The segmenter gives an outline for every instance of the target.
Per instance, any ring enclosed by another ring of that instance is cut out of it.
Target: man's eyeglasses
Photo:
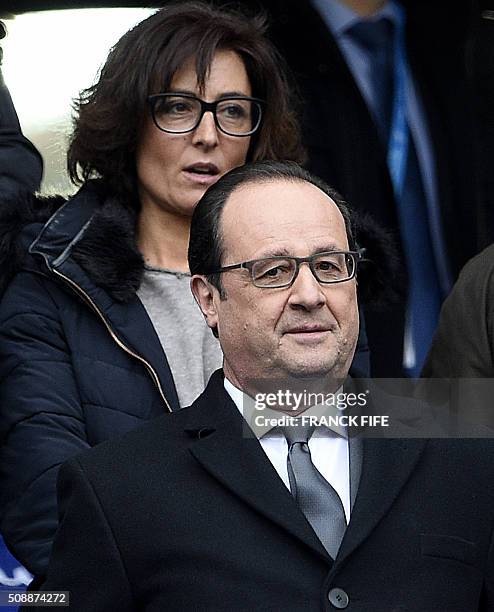
[[[214,102],[206,102],[191,94],[179,93],[160,93],[148,97],[153,120],[156,126],[164,132],[178,134],[192,131],[198,127],[205,112],[213,112],[215,123],[219,130],[228,135],[240,137],[251,136],[261,125],[263,100],[246,96],[232,96],[220,99]]]
[[[354,278],[358,262],[361,258],[361,251],[330,251],[328,252],[318,253],[308,257],[268,257],[230,265],[215,270],[211,274],[221,273],[236,269],[245,269],[249,270],[253,284],[257,287],[264,288],[279,288],[291,286],[298,275],[301,263],[307,263],[318,282],[322,284],[333,284],[348,281]]]

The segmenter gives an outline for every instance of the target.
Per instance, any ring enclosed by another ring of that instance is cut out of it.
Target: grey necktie
[[[294,425],[281,428],[288,442],[288,453],[287,464],[291,491],[297,503],[320,540],[331,557],[335,559],[346,528],[346,522],[344,509],[338,494],[319,472],[312,462],[308,442],[315,427]]]

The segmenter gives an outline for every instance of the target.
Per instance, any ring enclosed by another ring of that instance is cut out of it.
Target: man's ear
[[[190,282],[190,287],[196,302],[200,308],[205,318],[207,324],[213,331],[217,329],[218,322],[218,318],[216,306],[215,292],[219,298],[219,291],[202,275],[193,275]]]

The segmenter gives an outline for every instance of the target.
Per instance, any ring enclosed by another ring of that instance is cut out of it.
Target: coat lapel
[[[363,449],[362,440],[357,437],[351,437],[348,439],[349,447],[349,460],[350,492],[350,502],[351,510],[353,510],[355,503],[360,482],[362,467],[362,455]]]
[[[199,405],[193,406],[190,410],[191,417],[187,425],[187,434],[197,438],[190,448],[190,452],[206,471],[253,509],[309,547],[318,555],[328,563],[332,561],[262,449],[261,445],[248,428],[233,402],[229,397],[223,387],[222,377],[215,373],[205,392],[198,401]]]
[[[71,259],[67,259],[57,266],[57,271],[65,277],[77,285],[91,301],[103,318],[109,332],[120,347],[125,346],[124,350],[129,351],[138,358],[144,359],[153,369],[157,376],[171,411],[177,411],[180,407],[175,385],[169,365],[156,332],[148,315],[142,303],[136,295],[125,304],[114,301],[105,290],[95,285],[82,268]]]
[[[363,452],[362,469],[359,486],[349,525],[346,532],[336,560],[336,564],[340,563],[351,554],[363,543],[380,521],[384,518],[411,474],[425,447],[426,441],[422,439],[363,439]]]
[[[105,315],[112,327],[120,336],[124,342],[151,365],[159,378],[161,386],[172,411],[178,410],[180,406],[173,376],[159,338],[146,310],[139,298],[135,295],[131,300],[124,304],[112,303],[111,308],[105,311]]]

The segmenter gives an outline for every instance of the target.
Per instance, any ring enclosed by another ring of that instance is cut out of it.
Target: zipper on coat
[[[118,337],[113,330],[100,310],[86,292],[76,283],[55,269],[48,267],[52,272],[67,282],[86,302],[99,317],[101,319],[110,335],[117,345],[128,354],[142,363],[146,368],[156,386],[167,409],[170,413],[173,412],[169,403],[164,393],[158,376],[156,372],[149,362],[126,346]]]

